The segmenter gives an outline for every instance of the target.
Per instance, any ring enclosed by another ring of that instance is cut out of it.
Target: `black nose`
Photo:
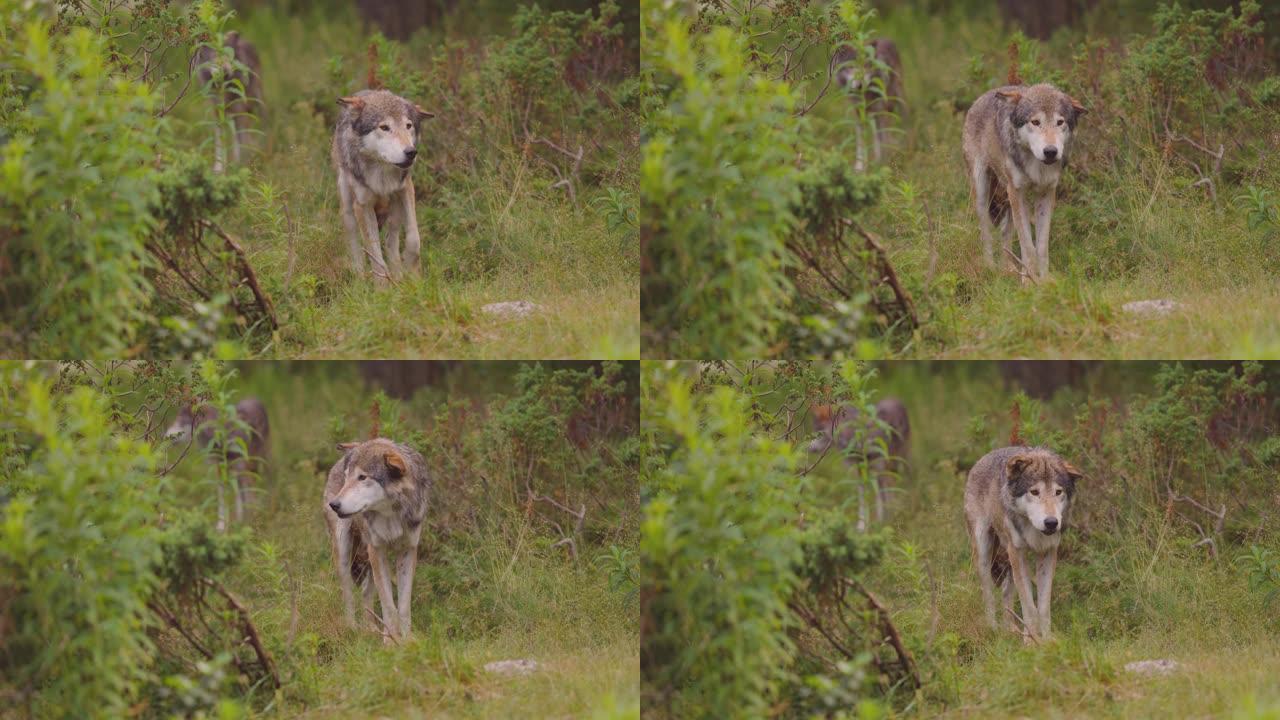
[[[336,514],[339,510],[340,505],[339,501],[336,500],[329,503],[329,506]]]
[[[1054,146],[1046,146],[1043,150],[1043,155],[1045,160],[1052,160],[1056,158],[1058,154],[1058,149]]]
[[[1051,532],[1056,530],[1059,524],[1059,520],[1057,518],[1049,517],[1044,520],[1044,524],[1045,530]]]
[[[404,152],[406,159],[411,159],[415,158],[417,153],[416,149],[412,148],[407,148]]]

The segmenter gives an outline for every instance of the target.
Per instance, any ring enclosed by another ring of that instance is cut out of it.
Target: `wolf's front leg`
[[[387,635],[387,639],[396,639],[399,635],[399,626],[393,594],[391,570],[385,549],[372,546],[368,548],[373,580],[381,602],[383,630]]]
[[[1039,628],[1037,607],[1033,599],[1030,570],[1024,548],[1011,548],[1007,549],[1011,567],[1012,580],[1020,598],[1021,608],[1021,617],[1028,634],[1033,637],[1039,637]]]
[[[383,229],[385,255],[391,278],[398,279],[402,273],[400,246],[400,237],[404,224],[400,203],[396,203],[388,211],[386,223]]]
[[[362,230],[364,251],[369,257],[372,272],[377,283],[386,285],[389,281],[390,276],[382,254],[376,215],[372,205],[358,202],[354,204],[356,216]]]
[[[334,528],[332,540],[335,568],[338,578],[343,601],[344,613],[344,618],[348,626],[352,628],[356,628],[356,619],[354,609],[353,586],[353,579],[351,573],[351,551],[350,526],[349,521],[345,522],[340,521]]]
[[[1021,262],[1021,271],[1024,284],[1036,279],[1038,266],[1031,228],[1030,217],[1023,188],[1010,187],[1008,193],[1010,204],[1011,220],[1019,238]]]
[[[406,231],[405,236],[404,263],[407,270],[411,272],[419,269],[421,243],[416,215],[416,204],[415,193],[411,179],[406,184],[402,197],[402,206],[404,223]]]
[[[410,548],[403,553],[398,560],[397,579],[399,627],[402,638],[409,638],[411,631],[411,609],[410,605],[413,587],[413,581],[417,560],[416,548]]]
[[[1052,585],[1057,559],[1057,548],[1055,547],[1040,558],[1036,583],[1037,593],[1037,605],[1041,637],[1046,639],[1050,637],[1050,609]]]
[[[355,212],[354,201],[350,190],[339,174],[339,193],[342,219],[349,248],[353,271],[358,275],[362,275],[365,267],[364,253],[361,246],[360,237],[360,232]]]
[[[1045,195],[1038,200],[1036,207],[1035,229],[1036,233],[1036,249],[1039,275],[1043,278],[1047,277],[1049,272],[1048,247],[1051,218],[1055,204],[1056,186],[1047,191]]]

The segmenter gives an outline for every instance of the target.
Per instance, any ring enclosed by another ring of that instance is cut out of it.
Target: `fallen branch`
[[[914,661],[902,642],[901,637],[888,612],[878,599],[860,583],[846,579],[845,582],[850,584],[866,597],[869,603],[879,616],[887,639],[897,654],[902,667],[912,678],[917,688],[922,686],[921,680]]]
[[[261,639],[246,609],[224,586],[214,580],[205,580],[211,587],[219,592],[239,617],[242,629],[245,635],[243,639],[249,643],[254,651],[260,664],[272,681],[275,688],[281,688],[280,680],[270,656],[262,645]]]
[[[235,254],[240,265],[243,277],[248,284],[259,307],[268,319],[273,330],[279,328],[278,323],[270,300],[260,286],[253,270],[240,244],[217,225],[207,220],[202,220],[201,224],[207,229],[211,230],[222,239],[228,248]]]
[[[889,284],[905,313],[911,328],[917,328],[919,324],[914,305],[909,295],[901,283],[883,247],[874,235],[851,221],[845,220],[848,226],[851,227],[865,239],[868,247],[876,255],[880,262],[883,270],[883,280]]]

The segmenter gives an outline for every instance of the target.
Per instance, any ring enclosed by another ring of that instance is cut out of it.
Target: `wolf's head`
[[[1051,85],[1039,84],[1031,87],[996,91],[996,95],[1011,106],[1010,118],[1021,144],[1029,149],[1035,158],[1046,164],[1051,165],[1066,157],[1071,137],[1079,117],[1087,112],[1079,102]]]
[[[349,122],[359,138],[362,154],[407,169],[412,165],[416,156],[421,121],[435,116],[418,105],[384,90],[362,92],[350,97],[339,98],[337,103],[347,108],[343,121]]]
[[[329,507],[341,518],[347,518],[364,511],[390,505],[400,490],[397,486],[403,483],[412,483],[407,460],[394,443],[382,438],[361,443],[341,443],[337,447],[346,454],[342,487],[329,503]]]
[[[1046,535],[1051,535],[1063,528],[1068,510],[1075,491],[1075,482],[1082,477],[1081,473],[1057,455],[1042,449],[1031,448],[1022,453],[1009,457],[1005,464],[1005,477],[1015,510],[1028,519],[1035,528]]]

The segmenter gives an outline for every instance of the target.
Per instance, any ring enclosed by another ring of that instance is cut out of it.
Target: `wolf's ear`
[[[1067,96],[1067,100],[1077,115],[1087,114],[1088,110],[1074,98],[1070,96]]]
[[[1000,91],[996,91],[996,96],[1014,105],[1015,105],[1020,101],[1022,94],[1017,91]]]
[[[1006,476],[1011,481],[1021,476],[1031,462],[1030,458],[1024,455],[1017,455],[1010,458],[1006,463]]]
[[[389,472],[393,479],[398,479],[402,477],[406,474],[407,470],[404,460],[397,452],[388,452],[383,456]]]
[[[1079,470],[1069,463],[1064,463],[1064,469],[1070,479],[1074,482],[1081,480],[1084,476]]]
[[[351,96],[349,97],[342,97],[337,100],[337,104],[342,106],[349,107],[359,112],[365,107],[365,101],[363,98],[356,96]]]
[[[419,105],[415,103],[413,106],[414,110],[418,113],[421,118],[425,118],[429,119],[435,117],[435,114],[424,109]]]
[[[343,442],[336,444],[336,448],[340,451],[344,453],[354,448],[360,444],[357,442]]]

